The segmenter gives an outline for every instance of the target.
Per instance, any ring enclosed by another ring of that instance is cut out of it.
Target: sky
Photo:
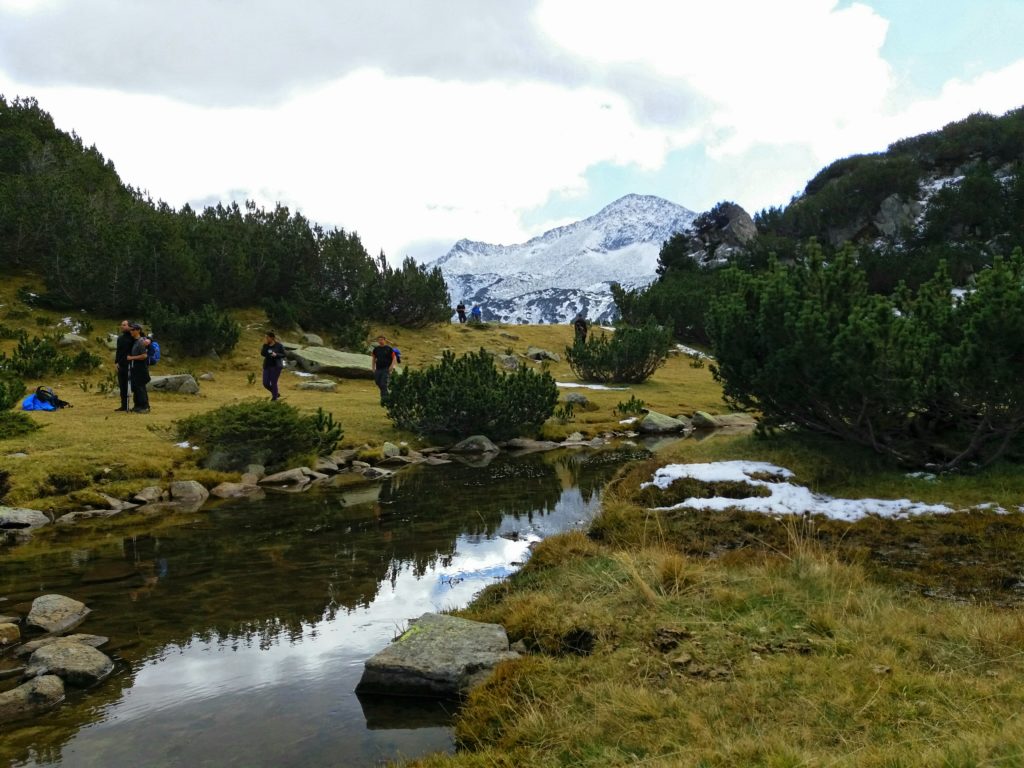
[[[787,203],[819,169],[842,156],[883,150],[894,140],[930,131],[979,111],[1000,114],[1024,104],[1024,0],[321,0],[130,0],[0,0],[0,95],[35,98],[62,130],[73,131],[113,162],[124,181],[175,207],[251,200],[268,207],[280,203],[322,225],[357,233],[367,250],[397,264],[407,255],[426,262],[443,256],[459,238],[511,245],[591,214],[627,193],[659,195],[700,213],[722,200],[735,201],[751,212]]]

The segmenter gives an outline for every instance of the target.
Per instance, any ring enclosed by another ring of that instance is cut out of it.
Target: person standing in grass
[[[280,399],[278,383],[283,366],[286,353],[284,347],[278,340],[274,331],[267,331],[260,353],[263,358],[263,387],[270,392],[272,402]]]
[[[129,328],[133,343],[130,353],[126,357],[129,367],[129,375],[133,396],[134,406],[131,410],[135,413],[149,413],[150,409],[147,386],[151,378],[148,369],[148,344],[142,333],[142,326],[138,323],[131,323]]]
[[[114,410],[126,412],[129,410],[129,370],[130,366],[128,358],[134,343],[130,328],[131,322],[126,319],[120,322],[120,333],[117,339],[114,363],[117,371],[117,378],[120,397],[120,407]]]
[[[373,372],[374,380],[380,391],[380,401],[382,406],[386,405],[389,378],[397,363],[395,352],[383,334],[377,337],[377,344],[371,351],[371,367]]]

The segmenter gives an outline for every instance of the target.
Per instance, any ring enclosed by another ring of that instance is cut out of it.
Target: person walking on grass
[[[134,343],[130,328],[131,322],[126,319],[120,322],[120,333],[117,339],[114,361],[117,373],[117,378],[120,397],[120,406],[114,410],[125,412],[129,411],[129,370],[130,366],[128,358]]]
[[[389,378],[397,363],[395,352],[383,334],[377,337],[377,343],[371,351],[371,367],[373,372],[374,380],[380,391],[380,402],[382,406],[386,405]]]
[[[575,344],[584,344],[586,341],[589,325],[583,314],[578,314],[573,322],[575,337]]]
[[[130,353],[126,357],[129,367],[129,378],[133,395],[134,407],[130,410],[134,413],[150,413],[150,408],[147,387],[150,380],[148,361],[148,340],[143,337],[141,324],[131,323],[129,328],[133,343]]]
[[[260,353],[263,358],[263,387],[270,392],[272,402],[280,399],[278,381],[282,371],[286,352],[282,344],[277,339],[275,332],[267,331]]]

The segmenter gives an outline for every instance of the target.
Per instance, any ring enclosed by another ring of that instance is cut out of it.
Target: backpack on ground
[[[147,349],[147,360],[150,367],[155,365],[161,360],[161,349],[159,344],[156,340],[151,338],[150,343]]]
[[[59,398],[51,387],[39,386],[34,393],[26,397],[22,404],[22,410],[43,410],[50,411],[68,407],[72,407],[70,403]]]

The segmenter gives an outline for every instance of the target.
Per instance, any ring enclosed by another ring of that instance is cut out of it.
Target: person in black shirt
[[[585,343],[589,327],[587,320],[584,318],[582,314],[576,316],[573,324],[575,333],[575,343],[580,344]]]
[[[456,310],[458,318],[460,324],[465,324],[467,320],[466,309],[465,304],[461,302],[457,305]]]
[[[130,329],[130,321],[122,320],[120,324],[120,334],[117,339],[115,355],[115,363],[121,404],[115,411],[128,411],[129,389],[129,364],[127,357],[130,352],[134,342]]]
[[[126,359],[129,365],[129,374],[134,402],[133,413],[149,413],[150,409],[147,386],[151,378],[148,369],[148,339],[143,338],[141,325],[137,323],[131,323],[129,327],[133,345]]]
[[[286,353],[284,347],[277,339],[275,332],[267,331],[260,353],[263,358],[263,387],[270,392],[272,402],[280,399],[278,382],[283,366]]]
[[[385,336],[381,335],[377,340],[377,345],[371,350],[371,367],[373,371],[374,380],[380,391],[380,404],[385,406],[388,393],[388,383],[390,375],[396,365],[396,358],[393,348],[389,345]]]

